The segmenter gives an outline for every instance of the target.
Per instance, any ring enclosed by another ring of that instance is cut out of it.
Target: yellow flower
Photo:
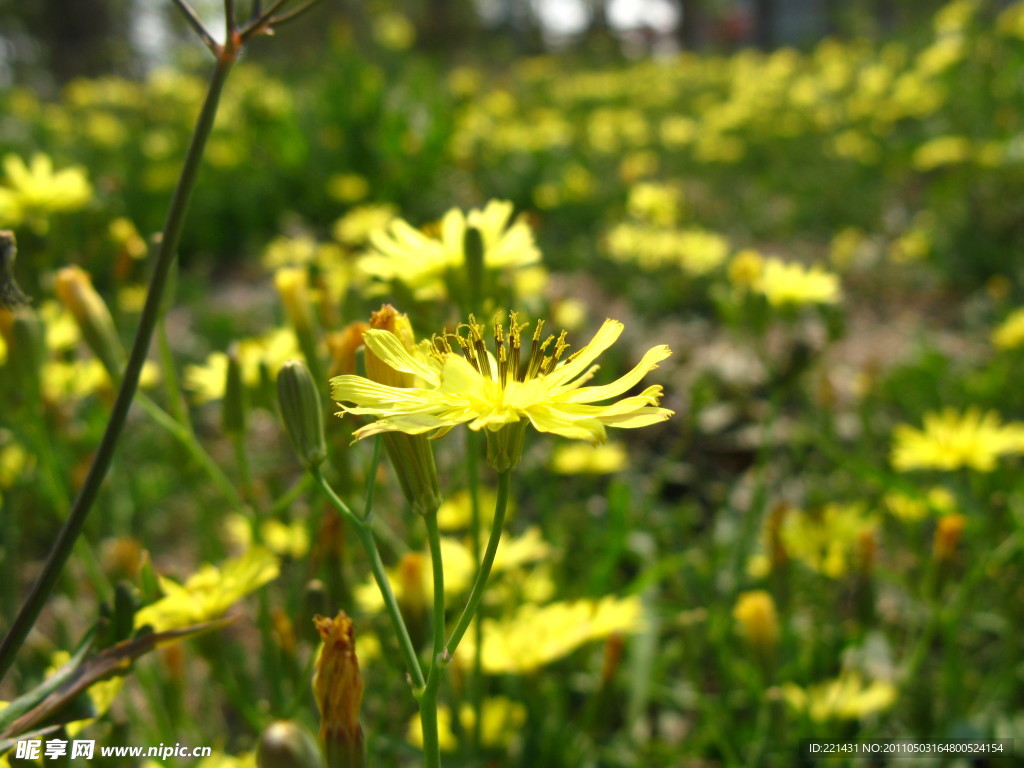
[[[490,748],[507,748],[526,721],[526,708],[522,704],[503,697],[495,697],[484,700],[482,707],[482,717],[480,739],[482,746]],[[440,750],[450,752],[456,750],[459,745],[452,726],[452,714],[450,708],[442,706],[437,709]],[[459,707],[459,721],[462,733],[471,732],[475,724],[475,710],[467,703]],[[422,748],[423,744],[422,723],[418,715],[409,722],[408,739],[415,746]]]
[[[993,332],[991,338],[992,344],[1001,349],[1012,349],[1024,346],[1024,308],[1014,310]]]
[[[463,422],[475,431],[486,430],[490,434],[526,419],[539,431],[599,443],[606,439],[605,427],[636,428],[663,421],[674,412],[658,407],[662,386],[652,385],[639,394],[605,406],[593,404],[622,395],[672,353],[665,344],[651,348],[630,372],[608,385],[580,386],[591,378],[597,357],[614,343],[624,329],[622,323],[607,319],[590,343],[564,361],[560,361],[567,347],[564,331],[557,339],[552,335],[541,342],[542,322],[537,325],[528,362],[520,364],[522,328],[514,312],[507,332],[496,324],[497,358],[486,351],[480,325],[472,321],[462,328],[467,335],[436,336],[431,356],[419,359],[408,352],[397,337],[387,331],[369,330],[364,336],[365,346],[395,370],[413,375],[423,382],[421,386],[402,388],[383,385],[352,375],[332,378],[333,396],[345,413],[378,416],[378,420],[355,431],[356,439],[393,431],[440,436]],[[466,357],[452,351],[448,339],[457,341]]]
[[[817,511],[794,511],[786,516],[782,524],[781,540],[787,554],[812,569],[831,578],[839,578],[846,574],[859,557],[863,557],[862,543],[865,539],[873,537],[878,527],[877,515],[866,513],[862,505],[832,503]],[[860,562],[862,567],[870,563]]]
[[[589,446],[577,444],[558,445],[552,458],[552,468],[556,473],[565,475],[578,474],[610,474],[622,470],[628,462],[628,454],[622,443],[608,443],[600,446]]]
[[[808,268],[798,263],[788,263],[776,258],[768,258],[764,262],[761,274],[752,287],[754,291],[765,296],[769,303],[776,307],[812,304],[830,304],[838,302],[840,298],[839,278],[818,266]]]
[[[300,559],[308,553],[310,548],[309,532],[305,523],[299,519],[289,524],[276,519],[268,519],[260,522],[258,528],[261,541],[276,556]],[[225,521],[225,528],[228,538],[241,549],[247,549],[252,546],[253,540],[251,522],[241,513],[230,515]]]
[[[731,283],[738,288],[747,288],[753,285],[760,279],[764,266],[764,257],[757,251],[753,249],[744,249],[736,254],[730,262],[728,269],[728,276]]]
[[[779,637],[779,624],[775,604],[771,594],[763,590],[752,590],[740,594],[733,610],[733,615],[747,641],[756,649],[767,653],[777,645]]]
[[[438,237],[432,237],[417,230],[400,218],[392,221],[388,229],[375,232],[370,238],[374,251],[360,260],[359,267],[366,275],[385,281],[397,280],[411,288],[418,299],[438,298],[445,295],[444,275],[450,270],[462,269],[465,259],[465,238],[468,227],[476,228],[482,237],[484,267],[492,269],[510,269],[532,265],[540,262],[540,254],[535,245],[531,230],[525,222],[519,221],[509,225],[513,212],[512,202],[490,201],[483,210],[473,209],[466,214],[456,208],[448,211],[440,222]]]
[[[0,190],[0,224],[18,224],[27,219],[31,219],[37,231],[45,232],[47,228],[45,214],[78,210],[88,203],[92,195],[92,189],[82,168],[77,166],[54,172],[52,159],[41,153],[36,153],[29,164],[12,153],[4,157],[3,164],[8,186]]]
[[[805,713],[816,722],[844,719],[860,719],[890,708],[896,702],[897,690],[890,682],[880,681],[865,684],[860,674],[853,671],[845,671],[838,678],[803,689],[793,684],[783,685],[783,694],[787,702],[794,710]]]
[[[968,138],[961,136],[944,136],[931,139],[919,147],[915,152],[913,158],[913,166],[920,171],[929,171],[947,165],[962,163],[970,159],[972,151],[972,144]]]
[[[572,602],[559,602],[544,606],[524,605],[511,617],[500,620],[484,620],[483,632],[482,665],[487,674],[511,674],[531,672],[568,655],[584,644],[618,633],[634,633],[643,629],[641,600],[637,597],[619,598],[610,596],[595,600],[585,599]],[[473,632],[464,638],[455,659],[470,659],[474,657]]]
[[[160,585],[166,596],[138,611],[135,616],[136,629],[149,624],[157,632],[183,627],[217,618],[235,602],[277,577],[279,570],[278,559],[267,550],[253,547],[239,558],[228,561],[220,568],[205,564],[182,585],[165,578],[160,578]]]
[[[386,229],[391,222],[395,220],[397,211],[393,205],[387,204],[369,204],[354,208],[336,221],[332,229],[332,235],[338,242],[348,246],[362,246],[368,242],[375,231]]]
[[[893,432],[894,441],[891,459],[893,466],[900,471],[923,469],[953,470],[965,467],[985,472],[994,471],[998,457],[1003,455],[1024,453],[1024,423],[1016,422],[1004,425],[995,410],[983,413],[977,408],[970,408],[960,416],[954,408],[946,408],[940,413],[929,413],[924,416],[924,429],[920,430],[905,424],[898,425]]]

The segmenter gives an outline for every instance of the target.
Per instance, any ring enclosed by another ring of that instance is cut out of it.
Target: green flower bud
[[[111,378],[116,381],[121,377],[124,358],[124,349],[107,306],[94,288],[88,273],[76,266],[69,266],[57,271],[55,289],[59,299],[74,317],[89,348],[101,362]]]
[[[222,419],[224,432],[229,435],[242,435],[245,431],[248,406],[248,392],[244,384],[239,349],[237,343],[232,343],[227,352],[228,362],[224,397],[222,403]]]
[[[313,469],[321,464],[326,458],[323,411],[319,395],[309,369],[300,361],[292,360],[284,363],[277,376],[278,398],[281,415],[298,456],[307,469]]]
[[[499,472],[507,471],[516,466],[520,461],[524,445],[527,421],[521,421],[509,424],[496,431],[486,430],[487,462],[494,469]]]
[[[46,351],[43,329],[35,313],[27,309],[23,309],[13,314],[9,332],[9,347],[7,365],[12,372],[25,398],[31,401],[38,401],[41,397],[41,371]]]
[[[272,723],[265,728],[260,737],[256,752],[256,760],[258,768],[323,768],[324,764],[322,754],[314,736],[299,724],[292,721],[280,720]]]

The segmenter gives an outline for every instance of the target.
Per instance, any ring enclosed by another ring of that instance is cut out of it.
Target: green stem
[[[255,506],[255,495],[254,484],[244,432],[231,435],[239,472],[241,478],[244,497],[250,505]]]
[[[388,613],[398,638],[401,651],[414,688],[422,689],[426,684],[417,656],[397,602],[392,591],[371,529],[368,524],[355,515],[324,478],[321,471],[319,467],[311,469],[311,474],[330,501],[349,523],[355,528],[369,559],[372,572],[382,596]]]
[[[430,668],[425,689],[419,697],[419,703],[424,746],[425,764],[430,768],[440,767],[440,753],[437,716],[437,698],[442,672],[442,663],[445,641],[445,606],[443,566],[440,535],[436,512],[424,516],[428,537],[428,544],[431,556],[433,579],[433,649]]]
[[[480,539],[481,523],[479,489],[479,436],[471,430],[467,430],[467,470],[471,512],[471,524],[470,528],[471,548],[474,562],[481,562],[481,544]],[[483,628],[482,621],[477,621],[474,627],[474,636],[475,644],[472,663],[472,674],[469,687],[470,704],[475,715],[469,741],[469,753],[472,759],[476,757],[481,741],[483,694],[482,660]]]
[[[49,554],[41,574],[0,646],[0,681],[4,677],[51,594],[81,532],[109,469],[135,395],[160,311],[168,276],[176,256],[182,230],[206,142],[214,123],[221,91],[239,51],[233,47],[220,50],[204,104],[197,121],[179,180],[171,201],[145,303],[113,410],[85,481]]]
[[[510,487],[510,469],[499,473],[496,504],[490,535],[478,572],[465,608],[443,651],[443,658],[446,663],[450,661],[478,610],[494,560],[503,527]]]
[[[168,412],[180,423],[192,432],[192,427],[182,394],[167,334],[165,318],[161,316],[156,330],[157,340],[168,403]]]

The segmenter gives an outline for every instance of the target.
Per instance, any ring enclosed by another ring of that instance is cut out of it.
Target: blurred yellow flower
[[[636,428],[667,420],[673,412],[657,407],[663,389],[657,385],[648,387],[641,393],[606,406],[593,403],[621,396],[672,353],[665,344],[651,348],[630,372],[608,385],[580,386],[592,376],[596,358],[616,341],[623,329],[622,323],[607,319],[590,342],[563,362],[561,358],[568,346],[563,335],[541,341],[542,322],[536,326],[529,362],[520,366],[520,332],[524,329],[513,312],[507,332],[496,324],[497,361],[485,348],[480,326],[471,320],[465,327],[467,336],[453,336],[468,357],[453,351],[446,337],[435,337],[434,355],[426,360],[413,357],[392,333],[370,329],[363,337],[365,345],[392,369],[419,377],[425,386],[404,388],[387,386],[358,376],[346,375],[331,379],[333,396],[342,408],[340,414],[375,415],[379,419],[355,431],[356,439],[393,431],[417,435],[432,431],[437,437],[466,422],[471,429],[495,432],[527,418],[538,431],[599,443],[606,439],[605,427]]]
[[[465,235],[469,227],[479,230],[483,243],[483,260],[485,268],[502,270],[529,266],[540,262],[540,257],[529,226],[523,221],[512,222],[513,206],[510,202],[492,200],[482,209],[472,209],[467,214],[457,209],[449,210],[440,221],[438,237],[433,237],[412,227],[402,219],[393,220],[386,230],[378,230],[371,235],[372,252],[360,260],[359,267],[367,276],[388,282],[395,280],[406,284],[421,301],[445,296],[444,276],[448,271],[462,269],[465,261]]]
[[[495,697],[483,700],[480,739],[481,745],[488,748],[507,748],[515,739],[519,730],[525,722],[527,713],[524,705],[503,697]],[[453,729],[451,708],[440,705],[437,712],[440,749],[447,752],[455,751],[458,747],[458,741]],[[465,733],[471,732],[475,725],[476,716],[473,707],[467,703],[460,705],[459,714],[460,732]],[[408,741],[415,746],[423,748],[422,722],[418,716],[409,721]]]
[[[838,276],[825,270],[819,266],[807,267],[797,263],[787,262],[774,258],[768,258],[764,262],[761,274],[751,288],[764,296],[773,307],[799,306],[810,304],[832,304],[838,302],[841,297]]]
[[[995,470],[998,458],[1004,455],[1024,453],[1024,423],[1018,422],[1003,425],[999,414],[994,411],[983,412],[978,408],[969,408],[962,414],[950,407],[938,413],[925,413],[923,429],[918,429],[905,424],[897,425],[893,431],[892,464],[897,470],[906,471],[921,469],[950,470],[968,468],[983,472]]]
[[[616,633],[634,633],[643,630],[642,605],[639,597],[619,598],[608,596],[597,600],[587,599],[570,602],[556,602],[544,606],[524,605],[508,618],[484,620],[482,658],[483,670],[489,674],[520,674],[532,672],[569,655],[583,645]],[[474,658],[474,632],[468,632],[455,656],[456,660]]]
[[[912,162],[915,168],[920,171],[929,171],[944,166],[966,162],[972,158],[972,145],[968,137],[958,136],[942,136],[930,140],[919,147],[914,153]]]
[[[944,515],[953,511],[956,507],[955,497],[945,488],[938,486],[932,488],[922,496],[913,496],[897,491],[887,493],[884,497],[884,502],[894,516],[902,520],[909,521],[919,520],[927,516],[938,514]]]
[[[832,720],[856,720],[887,710],[895,703],[898,693],[894,685],[884,681],[876,681],[866,685],[860,674],[854,671],[845,671],[834,680],[803,688],[791,683],[784,685],[782,689],[786,701],[797,712],[805,713],[815,722],[824,722]]]
[[[991,341],[998,349],[1014,349],[1024,346],[1024,307],[1014,311],[992,332]]]
[[[364,199],[369,192],[369,183],[365,177],[354,173],[333,174],[327,181],[327,194],[334,199],[344,203],[352,203]]]
[[[258,528],[262,544],[275,555],[301,560],[310,550],[310,540],[308,528],[304,521],[298,520],[288,523],[273,518],[259,521]],[[227,516],[224,525],[228,537],[240,550],[247,550],[253,545],[252,522],[244,515],[238,513]]]
[[[731,283],[738,288],[748,288],[756,284],[763,272],[765,259],[759,252],[753,249],[744,249],[736,254],[730,262],[728,269],[728,276]]]
[[[780,630],[774,599],[769,592],[762,590],[753,590],[740,593],[733,610],[733,616],[738,623],[741,632],[753,648],[766,652],[777,646]]]
[[[861,547],[865,537],[873,535],[879,525],[878,515],[867,512],[862,504],[831,503],[816,511],[790,510],[782,521],[781,538],[787,554],[812,569],[831,578],[840,578],[856,565],[863,566],[867,563],[858,563],[857,559],[862,553]]]
[[[284,362],[300,356],[295,334],[288,329],[276,328],[260,337],[238,340],[238,348],[244,383],[252,388],[260,382],[261,365],[266,367],[270,375],[274,375]],[[227,355],[221,351],[209,354],[205,363],[184,366],[184,385],[192,394],[192,399],[198,404],[222,399],[224,393],[228,363]]]
[[[0,226],[13,226],[27,220],[37,232],[45,232],[48,227],[46,216],[51,213],[78,211],[92,199],[92,190],[83,167],[75,166],[55,172],[51,158],[41,153],[36,153],[29,164],[17,155],[9,154],[4,157],[3,166],[6,176],[6,187],[0,187]]]
[[[158,632],[184,627],[218,618],[234,603],[277,577],[279,572],[278,559],[266,549],[253,547],[237,558],[227,561],[219,568],[208,564],[202,566],[181,585],[168,578],[160,577],[160,585],[166,596],[138,610],[135,616],[136,629],[148,625]]]
[[[364,245],[369,242],[372,234],[379,230],[385,230],[397,216],[397,209],[392,204],[369,204],[354,208],[336,221],[331,232],[335,240],[344,245],[351,247]]]
[[[610,474],[622,470],[628,462],[628,454],[625,447],[620,443],[608,443],[596,446],[575,443],[558,445],[553,453],[551,466],[556,473],[565,475],[582,474]]]

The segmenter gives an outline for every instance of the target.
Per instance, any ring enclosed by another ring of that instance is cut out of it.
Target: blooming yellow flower
[[[374,250],[360,261],[359,268],[368,276],[385,281],[397,280],[411,288],[418,299],[438,298],[445,294],[444,276],[450,270],[462,269],[465,261],[465,235],[469,226],[477,229],[482,237],[484,267],[492,269],[510,269],[533,265],[541,260],[528,224],[521,221],[509,224],[513,213],[513,204],[505,201],[490,201],[483,210],[473,209],[466,213],[456,209],[449,210],[440,221],[438,237],[432,237],[414,228],[400,218],[392,221],[388,229],[375,232],[370,238]]]
[[[160,585],[166,596],[140,609],[135,615],[135,628],[149,625],[157,632],[183,627],[217,618],[235,602],[277,577],[279,570],[278,559],[267,550],[254,547],[238,558],[228,561],[220,568],[205,564],[182,585],[165,578],[160,578]]]
[[[568,346],[563,332],[557,339],[552,335],[542,342],[542,322],[535,329],[531,354],[525,365],[520,364],[522,326],[513,312],[507,333],[499,324],[495,328],[497,357],[486,351],[480,325],[472,321],[464,328],[466,335],[437,336],[430,355],[415,358],[392,333],[372,329],[363,336],[366,346],[393,369],[417,377],[423,385],[405,388],[386,386],[352,374],[331,379],[333,396],[345,413],[378,416],[378,420],[355,431],[356,439],[393,431],[441,436],[458,424],[467,423],[470,429],[493,432],[526,419],[539,431],[599,443],[606,439],[605,427],[635,428],[666,420],[673,412],[658,406],[663,388],[654,384],[636,395],[605,406],[593,404],[622,395],[672,353],[665,344],[651,348],[630,372],[608,385],[581,386],[593,376],[595,359],[615,342],[623,330],[622,323],[608,319],[588,344],[564,361],[560,361]],[[466,357],[454,352],[448,341],[455,338]]]
[[[1001,349],[1012,349],[1024,346],[1024,308],[1014,310],[992,333],[991,340],[994,345]]]
[[[841,719],[860,719],[887,709],[895,703],[898,691],[890,682],[878,681],[866,684],[859,673],[847,670],[834,680],[811,686],[805,689],[790,683],[783,686],[783,694],[787,702],[794,710],[805,713],[813,720],[819,722]]]
[[[838,277],[818,266],[808,268],[798,263],[788,263],[776,258],[769,258],[764,261],[760,276],[752,286],[754,291],[765,296],[770,305],[777,307],[816,304],[830,304],[838,302],[841,296]]]
[[[572,602],[557,602],[545,606],[525,605],[509,618],[498,620],[485,620],[483,628],[482,666],[487,674],[511,674],[531,672],[568,655],[584,644],[618,633],[634,633],[643,629],[641,600],[636,596],[621,598],[610,596],[595,600],[585,599]],[[455,658],[470,659],[474,656],[474,637],[471,631],[463,640]]]
[[[924,429],[920,430],[905,424],[898,425],[893,432],[892,464],[897,470],[904,471],[919,469],[953,470],[965,467],[984,472],[994,471],[998,457],[1003,455],[1024,453],[1024,423],[1016,422],[1004,425],[996,411],[983,412],[977,408],[970,408],[961,415],[954,408],[946,408],[940,413],[929,413],[924,416]]]

